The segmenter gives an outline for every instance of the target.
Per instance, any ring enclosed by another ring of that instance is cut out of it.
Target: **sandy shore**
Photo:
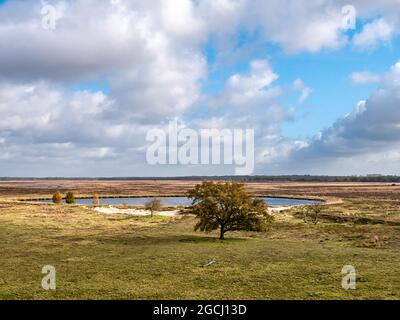
[[[102,207],[94,208],[95,211],[100,213],[109,215],[116,214],[121,214],[139,216],[149,216],[150,212],[143,209],[121,209],[110,206],[108,207]],[[171,211],[164,211],[154,212],[154,215],[167,216],[171,217],[180,215],[179,214],[179,210],[175,210]],[[290,208],[290,206],[281,206],[279,207],[269,207],[268,209],[270,213],[274,214],[279,213],[284,210]]]
[[[100,207],[93,209],[96,211],[103,214],[121,214],[139,216],[149,216],[150,212],[143,209],[121,209],[110,206],[111,207]],[[167,216],[177,216],[179,213],[178,209],[173,211],[166,211],[154,212],[154,215]]]

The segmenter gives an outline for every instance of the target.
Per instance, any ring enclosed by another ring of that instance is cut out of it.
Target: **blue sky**
[[[355,51],[350,48],[343,48],[341,52],[313,54],[304,54],[294,57],[283,56],[277,57],[276,70],[281,76],[281,83],[288,83],[292,78],[300,77],[313,91],[309,98],[299,109],[298,115],[308,113],[307,120],[286,124],[285,133],[294,138],[299,136],[309,135],[329,126],[338,118],[352,111],[358,101],[367,99],[371,93],[377,89],[378,84],[356,85],[351,82],[349,75],[356,70],[367,71],[380,74],[384,72],[398,60],[399,44],[397,40],[392,47],[384,47],[371,53],[359,52]],[[282,98],[282,104],[287,105],[296,105],[296,97],[287,96]]]
[[[343,25],[345,1],[288,1],[284,8],[279,0],[260,1],[182,0],[171,1],[153,0],[141,4],[135,1],[104,1],[100,4],[94,0],[48,1],[0,1],[0,43],[4,44],[0,57],[0,175],[59,176],[111,176],[232,174],[232,167],[176,166],[149,166],[145,159],[146,133],[155,128],[164,128],[172,118],[188,128],[255,129],[255,174],[363,174],[379,172],[399,175],[400,148],[397,144],[398,99],[400,11],[395,0],[383,2],[354,0],[351,4],[356,11],[356,29],[345,29]]]
[[[294,80],[300,78],[312,89],[312,93],[305,103],[299,103],[299,92],[283,95],[279,100],[284,107],[296,107],[296,121],[286,123],[283,128],[283,133],[287,136],[293,138],[305,138],[329,126],[338,118],[352,111],[358,102],[367,99],[380,85],[375,83],[361,85],[353,84],[349,78],[350,74],[356,70],[361,71],[366,71],[379,74],[383,73],[399,59],[400,45],[399,39],[394,39],[391,43],[367,52],[356,50],[349,45],[339,50],[326,50],[316,53],[287,54],[278,47],[264,42],[251,53],[246,59],[224,65],[215,66],[216,53],[209,41],[204,49],[209,63],[209,77],[203,88],[205,94],[214,94],[221,90],[227,80],[232,74],[249,71],[249,60],[260,59],[267,59],[279,75],[276,84],[285,87],[290,86]],[[239,49],[243,44],[250,45],[254,42],[254,36],[238,33],[237,40],[238,44],[235,49]],[[362,21],[358,21],[358,30],[366,24]]]

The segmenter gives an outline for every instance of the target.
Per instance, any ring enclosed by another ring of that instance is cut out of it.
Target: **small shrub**
[[[60,192],[56,192],[56,194],[55,192],[52,198],[53,203],[56,204],[60,205],[62,202],[63,197],[61,193]]]
[[[322,205],[320,204],[313,204],[315,205],[311,205],[306,208],[305,207],[303,219],[306,224],[309,220],[310,221],[314,224],[317,224],[319,221],[320,214],[322,210]]]
[[[98,194],[94,194],[92,201],[93,205],[99,205],[100,203],[99,195]]]
[[[151,212],[151,216],[153,216],[154,212],[160,210],[161,206],[162,206],[161,201],[159,198],[154,198],[147,201],[146,200],[145,206],[145,210],[147,210]]]
[[[66,196],[66,203],[69,204],[75,204],[75,197],[73,192],[68,192]]]

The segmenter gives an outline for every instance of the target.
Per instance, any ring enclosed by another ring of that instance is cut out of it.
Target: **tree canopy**
[[[56,194],[55,192],[52,198],[53,203],[56,204],[61,204],[62,202],[63,196],[60,192],[56,192]]]
[[[269,223],[273,220],[272,216],[268,214],[267,206],[263,200],[254,198],[244,190],[244,185],[239,183],[208,182],[204,182],[193,189],[186,194],[192,201],[192,206],[188,209],[192,214],[196,215],[199,220],[194,229],[197,230],[209,232],[220,228],[220,239],[223,240],[226,232],[243,230],[248,231],[255,231],[259,232],[266,231]]]
[[[66,195],[66,203],[69,204],[75,204],[75,196],[73,192],[68,192]]]

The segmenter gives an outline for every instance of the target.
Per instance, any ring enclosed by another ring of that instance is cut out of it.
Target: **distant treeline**
[[[290,175],[268,176],[256,175],[258,176],[197,176],[175,177],[103,177],[95,178],[81,177],[77,178],[57,177],[38,178],[26,177],[0,177],[0,181],[8,181],[15,180],[19,181],[28,180],[92,180],[111,181],[119,180],[128,181],[133,180],[152,181],[178,180],[182,181],[189,180],[199,181],[208,180],[223,180],[247,182],[327,182],[377,182],[400,183],[400,176],[388,175],[347,176],[324,176],[302,175]]]

